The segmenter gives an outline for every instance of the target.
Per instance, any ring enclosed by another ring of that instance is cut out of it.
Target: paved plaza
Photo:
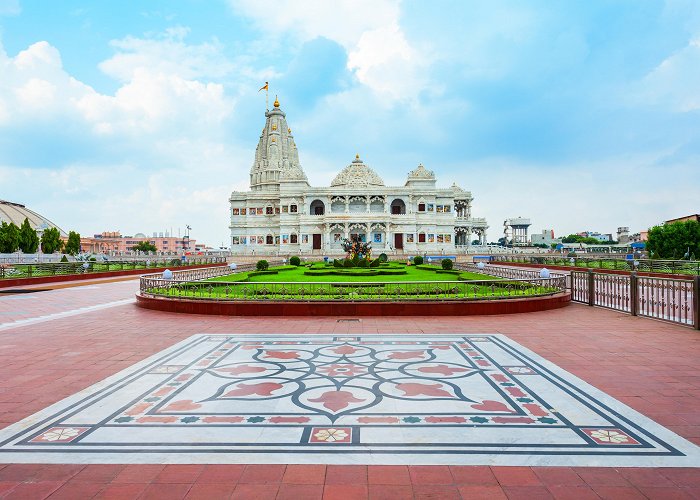
[[[562,309],[518,315],[458,317],[375,317],[241,318],[163,313],[134,306],[137,278],[97,281],[32,293],[0,294],[0,480],[0,497],[25,498],[699,498],[700,388],[700,335],[691,329],[577,304]]]

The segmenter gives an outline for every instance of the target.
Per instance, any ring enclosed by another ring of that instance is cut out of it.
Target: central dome
[[[335,177],[331,183],[331,187],[341,186],[352,187],[384,186],[384,182],[373,169],[363,163],[357,154],[355,159],[351,164],[346,167]]]

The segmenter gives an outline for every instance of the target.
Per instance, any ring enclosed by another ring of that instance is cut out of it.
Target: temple
[[[380,176],[357,155],[351,163],[337,174],[329,187],[311,187],[300,164],[298,151],[285,115],[276,99],[272,109],[265,113],[266,121],[259,140],[250,174],[250,190],[246,192],[233,192],[230,197],[231,235],[231,250],[237,254],[343,254],[341,243],[344,238],[353,238],[372,243],[373,253],[446,254],[456,253],[471,245],[474,235],[481,245],[486,243],[486,219],[471,217],[473,195],[455,184],[447,188],[436,188],[436,175],[421,164],[409,172],[404,186],[386,186]]]

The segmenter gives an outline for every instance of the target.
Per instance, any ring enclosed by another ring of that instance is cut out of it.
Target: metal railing
[[[145,260],[117,261],[101,261],[42,263],[18,264],[0,264],[0,279],[9,279],[50,276],[78,274],[86,274],[116,271],[168,267],[177,268],[197,266],[204,264],[212,264],[225,262],[225,257],[203,257],[183,262],[177,258],[166,261]]]
[[[172,279],[166,279],[160,274],[143,275],[140,280],[140,293],[145,296],[163,296],[167,297],[224,301],[272,300],[281,301],[388,301],[400,299],[407,300],[489,300],[520,297],[530,297],[552,295],[566,290],[566,277],[561,275],[544,278],[537,276],[492,280],[416,281],[357,282],[280,282],[218,281],[200,281],[204,279],[230,274],[231,270],[223,266],[209,269],[186,271],[174,271]],[[248,270],[239,265],[237,271]]]
[[[640,276],[635,273],[624,275],[597,273],[590,271],[571,271],[571,286],[572,300],[594,306],[604,307],[628,313],[635,316],[643,316],[694,327],[700,330],[700,277],[696,276],[688,279],[663,278],[646,276]]]
[[[611,270],[632,271],[679,275],[700,275],[700,261],[667,260],[653,259],[642,259],[628,260],[622,255],[616,258],[612,256],[598,257],[586,257],[546,256],[502,255],[492,255],[492,262],[503,262],[524,263],[536,265],[552,265],[572,267],[578,267],[601,270]]]

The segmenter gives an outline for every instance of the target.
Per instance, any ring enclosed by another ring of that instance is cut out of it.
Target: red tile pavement
[[[502,333],[695,443],[700,444],[700,372],[696,365],[700,355],[700,333],[683,327],[575,304],[563,309],[528,314],[481,317],[367,317],[358,322],[338,322],[336,317],[288,318],[241,318],[167,314],[124,305],[0,331],[0,427],[13,423],[195,333],[284,333],[291,334],[336,333]],[[692,469],[505,467],[261,465],[77,465],[0,464],[0,498],[327,498],[602,498],[700,498],[700,470]],[[30,299],[0,296],[0,312],[15,313],[0,316],[0,323],[131,298],[137,289],[136,281],[99,284],[99,288],[76,287],[32,294]]]

